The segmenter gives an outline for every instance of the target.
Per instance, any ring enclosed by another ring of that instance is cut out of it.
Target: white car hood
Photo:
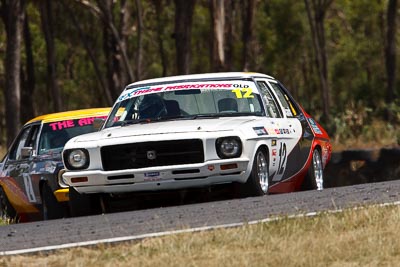
[[[92,133],[79,136],[73,139],[76,142],[96,141],[102,139],[106,139],[126,137],[160,134],[183,133],[188,133],[193,132],[197,133],[202,132],[227,131],[238,129],[240,125],[262,118],[252,117],[238,117],[232,118],[221,117],[223,118],[200,119],[188,120],[179,120],[160,122],[155,122],[136,124],[119,127],[114,127],[108,128],[99,132]]]

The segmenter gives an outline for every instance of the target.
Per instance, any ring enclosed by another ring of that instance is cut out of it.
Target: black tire
[[[64,209],[64,207],[59,203],[54,195],[53,191],[47,183],[43,183],[41,190],[42,204],[42,212],[43,220],[49,220],[63,218],[65,214]]]
[[[317,148],[313,151],[311,164],[308,170],[307,177],[306,175],[305,180],[303,183],[303,189],[306,190],[322,190],[324,187],[324,178],[322,162],[321,154],[319,150]]]
[[[69,203],[70,215],[73,217],[91,215],[101,213],[101,211],[100,200],[98,196],[94,194],[81,194],[78,192],[72,187],[70,187],[69,190]]]
[[[0,185],[0,218],[5,221],[10,222],[16,222],[17,220],[17,213],[9,201],[2,187]]]
[[[243,186],[243,196],[261,196],[267,194],[269,189],[270,184],[269,169],[269,159],[268,154],[264,148],[259,148],[256,153],[254,159],[251,173],[245,184]]]

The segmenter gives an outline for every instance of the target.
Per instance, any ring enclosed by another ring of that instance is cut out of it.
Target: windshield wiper
[[[176,115],[174,116],[164,116],[156,118],[151,119],[151,121],[161,121],[174,120],[178,120],[183,119],[181,120],[190,119],[190,117],[182,115]]]
[[[220,114],[199,114],[190,116],[189,115],[190,119],[205,118],[216,118],[220,117]]]
[[[123,121],[118,121],[113,124],[113,126],[119,126],[123,127],[123,126],[135,124],[146,123],[165,121],[172,120],[185,120],[213,118],[225,117],[244,116],[262,116],[262,114],[249,112],[227,112],[225,113],[205,114],[187,115],[165,116],[156,118],[136,119],[129,120]]]
[[[191,117],[189,116],[178,115],[176,116],[172,116],[153,118],[135,119],[123,121],[118,121],[113,124],[113,126],[120,126],[122,127],[128,125],[144,123],[148,123],[155,122],[171,120],[183,119],[183,120],[187,119],[191,119]]]
[[[155,122],[173,120],[190,120],[200,118],[217,118],[218,116],[218,114],[205,115],[206,114],[200,114],[196,115],[183,115],[169,116],[165,116],[157,118],[150,119],[149,122]]]
[[[128,125],[137,124],[146,122],[150,122],[152,120],[148,119],[131,119],[133,120],[118,121],[114,122],[112,126],[120,126],[122,127]]]
[[[257,113],[255,112],[223,112],[218,114],[221,117],[227,117],[244,116],[262,116],[262,113],[258,112]]]

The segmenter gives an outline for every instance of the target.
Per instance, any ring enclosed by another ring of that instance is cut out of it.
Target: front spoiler
[[[245,158],[238,158],[234,159],[228,159],[211,161],[204,163],[155,167],[136,169],[109,171],[94,170],[92,171],[70,171],[63,174],[63,180],[70,186],[74,187],[77,192],[84,193],[116,193],[146,191],[171,190],[207,186],[217,184],[236,182],[245,182],[250,174],[251,168],[249,165],[249,160]]]

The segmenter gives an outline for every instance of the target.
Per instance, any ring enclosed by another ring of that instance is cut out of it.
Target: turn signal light
[[[235,163],[231,163],[233,164],[225,164],[220,166],[220,169],[223,170],[235,169],[238,168],[237,164]]]
[[[86,182],[88,181],[88,177],[74,177],[76,178],[71,178],[71,183],[75,183]]]

